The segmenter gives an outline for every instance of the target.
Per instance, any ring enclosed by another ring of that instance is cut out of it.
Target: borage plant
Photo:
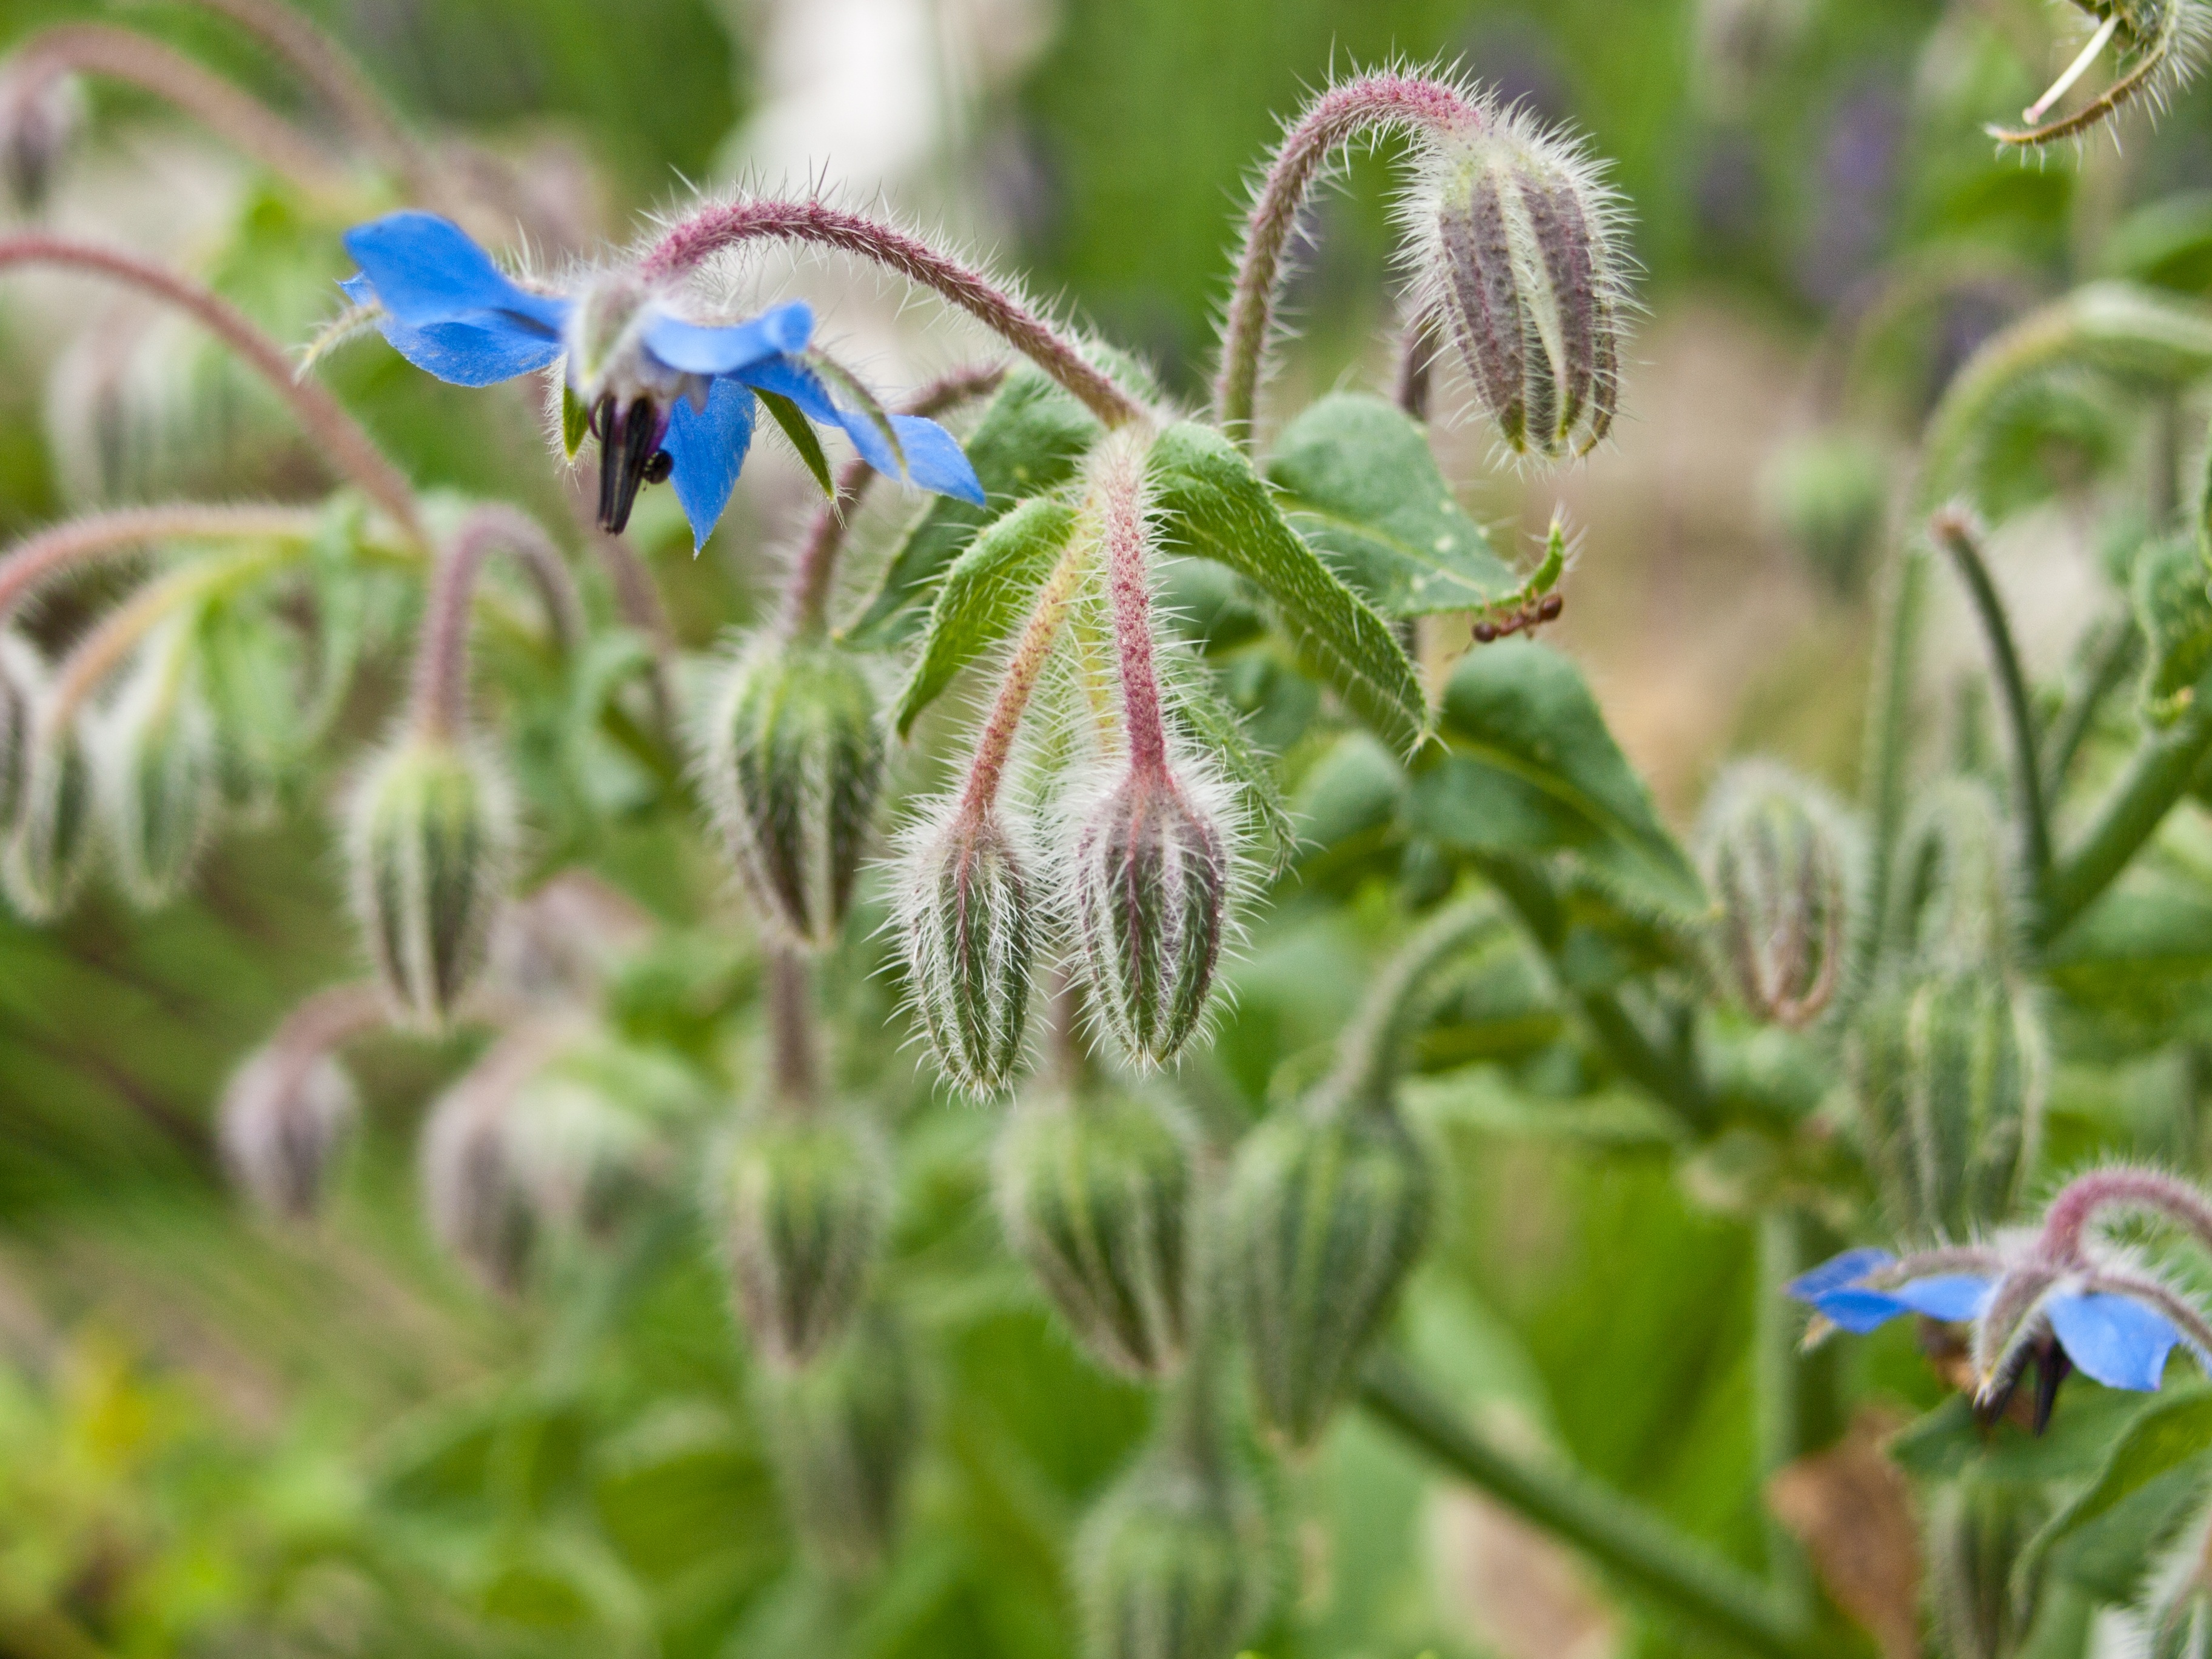
[[[477,240],[497,213],[387,113],[327,42],[264,0],[225,0],[348,119],[360,167],[165,46],[100,25],[34,35],[9,66],[4,159],[19,192],[43,188],[67,132],[66,73],[118,74],[166,94],[285,179],[354,265],[305,368],[213,293],[134,256],[32,230],[0,236],[0,264],[53,264],[132,286],[209,328],[293,420],[338,488],[300,506],[167,505],[91,514],[33,535],[0,561],[0,612],[94,561],[158,562],[73,639],[16,625],[0,636],[0,789],[9,902],[38,921],[64,913],[99,862],[134,902],[173,899],[222,825],[335,788],[368,978],[305,998],[223,1093],[220,1146],[244,1194],[291,1224],[324,1209],[360,1106],[343,1051],[388,1025],[477,1045],[420,1129],[422,1198],[435,1237],[494,1293],[557,1311],[546,1375],[622,1340],[623,1303],[684,1271],[671,1240],[711,1239],[749,1354],[754,1408],[804,1559],[779,1616],[825,1652],[944,1569],[905,1522],[978,1474],[975,1423],[939,1431],[928,1382],[995,1297],[1042,1296],[1087,1362],[1160,1396],[1145,1443],[1079,1522],[1042,1528],[1073,1578],[1008,1587],[1104,1659],[1208,1659],[1304,1642],[1291,1540],[1321,1446],[1348,1407],[1593,1560],[1660,1628],[1775,1659],[1918,1644],[1917,1585],[1944,1652],[2074,1654],[2118,1620],[2167,1653],[2206,1650],[2212,1406],[2198,1382],[2143,1401],[2212,1341],[2185,1244],[2212,1247],[2212,1203],[2184,1170],[2100,1164],[2055,1184],[2044,1131],[2055,1078],[2071,1060],[2184,1042],[2202,990],[2158,978],[2200,945],[2208,908],[2185,801],[2212,756],[2211,507],[2112,461],[2101,500],[2131,610],[2093,629],[2062,693],[2029,683],[1987,553],[1994,437],[2054,377],[2106,376],[2168,427],[2212,363],[2212,317],[2127,285],[2081,288],[2014,322],[1954,377],[1927,426],[1883,616],[1862,811],[1771,763],[1736,767],[1714,786],[1694,860],[1667,830],[1572,661],[1531,637],[1562,611],[1566,530],[1516,561],[1461,509],[1427,443],[1432,381],[1449,378],[1521,465],[1589,456],[1615,422],[1632,300],[1626,216],[1584,146],[1450,78],[1392,70],[1332,85],[1291,122],[1259,182],[1234,271],[1211,411],[1177,410],[1145,370],[922,236],[817,194],[691,203],[636,245],[526,270]],[[1692,1191],[1758,1225],[1757,1450],[1778,1519],[1759,1572],[1513,1434],[1476,1425],[1389,1337],[1411,1277],[1447,1228],[1446,1125],[1501,1115],[1611,1151],[1674,1158]],[[1287,253],[1304,205],[1349,144],[1400,144],[1406,296],[1398,388],[1261,410]],[[467,388],[519,381],[586,485],[556,531],[536,478],[498,501],[423,491],[319,378],[372,331],[417,369]],[[666,483],[698,547],[722,521],[750,447],[775,433],[825,493],[764,619],[711,660],[678,658],[648,571],[622,537]],[[817,248],[888,272],[980,325],[1003,356],[889,400],[824,349],[805,301],[733,305],[769,244]],[[1333,1044],[1251,1039],[1226,1005],[1240,939],[1300,911],[1358,919],[1383,963]],[[2008,143],[2045,143],[2175,86],[2202,45],[2194,0],[2084,4],[2090,47]],[[1918,635],[1939,556],[1954,566],[1986,639],[2001,738],[1930,781],[1909,752]],[[1878,1474],[1856,1533],[1834,1329],[1870,1334],[1910,1314],[1928,1362],[1915,1387],[1957,1395],[1889,1443],[1926,1501]],[[744,891],[741,915],[693,896],[653,915],[596,872],[630,823],[681,824]],[[409,641],[411,669],[382,743],[341,767],[326,761]],[[887,553],[857,534],[875,477],[908,489]],[[1857,1533],[1919,1527],[1919,1547],[1869,1576]],[[2123,68],[2074,114],[2045,119],[2106,48]],[[547,1441],[544,1399],[525,1389],[500,1443]],[[971,1237],[988,1190],[1004,1251]]]

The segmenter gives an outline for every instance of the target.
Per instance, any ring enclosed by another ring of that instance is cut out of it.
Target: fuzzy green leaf
[[[1520,605],[1529,597],[1532,582],[1496,556],[1486,533],[1459,506],[1433,458],[1422,428],[1389,402],[1365,393],[1337,393],[1310,405],[1282,434],[1267,470],[1290,520],[1334,572],[1384,615],[1401,617],[1458,611],[1492,611]]]
[[[945,690],[959,670],[1018,625],[1075,532],[1079,514],[1062,502],[1036,498],[1023,503],[990,525],[957,560],[938,591],[921,654],[902,694],[894,714],[896,731],[904,737],[921,712]]]
[[[1567,658],[1533,641],[1509,641],[1478,648],[1462,659],[1446,691],[1438,728],[1450,754],[1417,778],[1407,809],[1408,827],[1455,852],[1486,855],[1570,854],[1606,890],[1635,910],[1675,921],[1693,920],[1708,908],[1702,884],[1686,854],[1659,819],[1648,790],[1620,752],[1578,670]]]
[[[1186,650],[1169,649],[1158,658],[1169,692],[1168,717],[1188,742],[1215,761],[1237,792],[1249,830],[1259,842],[1272,872],[1286,866],[1297,841],[1271,758],[1254,744],[1238,712],[1216,688],[1204,663]]]
[[[836,496],[836,484],[823,447],[811,422],[791,399],[779,393],[757,390],[756,394],[771,414],[826,495]]]
[[[1171,550],[1214,560],[1252,580],[1271,600],[1277,617],[1304,654],[1357,714],[1401,753],[1419,746],[1425,732],[1425,706],[1413,665],[1386,622],[1326,566],[1283,516],[1268,487],[1232,444],[1211,428],[1184,422],[1169,428],[1153,447],[1149,463],[1150,483],[1164,539]]]
[[[878,647],[902,641],[921,623],[929,590],[984,527],[1023,498],[1047,494],[1066,483],[1101,429],[1094,417],[1068,393],[1033,367],[1021,364],[1011,371],[963,446],[990,504],[982,507],[951,497],[939,497],[894,555],[876,594],[847,633],[855,643]]]
[[[2200,1385],[2179,1390],[2138,1410],[2122,1433],[2105,1438],[2110,1449],[2092,1480],[2052,1517],[2030,1546],[2022,1572],[2033,1575],[2046,1562],[2117,1600],[2131,1594],[2148,1558],[2170,1538],[2175,1526],[2212,1484],[2212,1389]]]

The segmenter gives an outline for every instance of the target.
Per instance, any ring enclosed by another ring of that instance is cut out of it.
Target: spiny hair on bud
[[[718,827],[750,896],[767,918],[799,942],[822,948],[834,942],[849,905],[886,774],[886,742],[881,698],[869,660],[830,640],[785,639],[765,632],[741,641],[730,651],[695,736],[697,775]]]
[[[1027,1054],[1029,1012],[1047,931],[1037,886],[1038,857],[1026,817],[1003,806],[979,817],[954,794],[927,807],[901,834],[891,922],[907,959],[907,1000],[942,1070],[956,1086],[973,1095],[995,1096],[1012,1085]]]
[[[1619,408],[1622,329],[1635,307],[1627,283],[1634,266],[1625,249],[1626,210],[1585,142],[1547,127],[1525,108],[1480,97],[1480,118],[1423,147],[1417,184],[1399,205],[1413,280],[1414,314],[1442,317],[1455,338],[1477,398],[1511,453],[1554,460],[1588,453],[1607,437]]]
[[[116,878],[132,902],[150,909],[168,902],[185,886],[213,832],[218,805],[216,735],[212,713],[199,691],[196,660],[188,629],[174,626],[145,647],[112,702],[88,722],[98,800],[103,808]]]
[[[358,1113],[358,1095],[351,1077],[339,1058],[327,1050],[307,1049],[276,1042],[258,1050],[240,1066],[224,1089],[218,1108],[218,1142],[225,1166],[234,1182],[262,1209],[282,1220],[307,1220],[320,1207],[332,1163]]]

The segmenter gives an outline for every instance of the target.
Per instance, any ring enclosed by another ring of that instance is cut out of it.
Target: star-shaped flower
[[[344,243],[362,270],[341,286],[356,304],[377,307],[380,331],[407,360],[449,383],[478,387],[541,369],[565,356],[567,385],[602,447],[599,524],[612,532],[623,528],[641,484],[670,480],[701,546],[722,514],[752,440],[761,396],[787,400],[789,411],[844,432],[871,466],[925,489],[981,504],[985,495],[959,444],[936,422],[839,403],[829,389],[831,378],[858,388],[810,346],[814,322],[810,307],[796,301],[734,325],[706,324],[681,314],[677,296],[621,270],[601,275],[574,294],[543,293],[516,283],[460,228],[435,215],[404,210],[353,228]]]

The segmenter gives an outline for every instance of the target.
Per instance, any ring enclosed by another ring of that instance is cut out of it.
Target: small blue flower
[[[2043,1382],[2035,1417],[2039,1431],[2060,1380],[2072,1368],[2115,1389],[2157,1390],[2171,1351],[2188,1339],[2157,1304],[2172,1304],[2172,1291],[2152,1280],[2118,1272],[2058,1271],[2030,1257],[2011,1261],[1996,1249],[1939,1249],[1901,1260],[1878,1248],[1848,1250],[1791,1282],[1787,1291],[1843,1330],[1861,1334],[1908,1312],[1974,1326],[1982,1377],[1977,1404],[1985,1418],[2002,1412],[2029,1359],[2036,1360]]]
[[[541,369],[566,356],[568,385],[586,409],[602,451],[599,524],[611,532],[623,529],[641,484],[670,480],[701,546],[722,514],[750,444],[762,392],[785,397],[811,421],[842,429],[871,466],[925,489],[982,505],[985,495],[959,444],[934,421],[843,407],[832,396],[809,349],[814,318],[805,302],[790,302],[738,325],[709,325],[685,319],[628,273],[614,272],[574,296],[536,293],[519,286],[457,226],[432,214],[405,210],[353,228],[343,240],[362,270],[341,285],[354,302],[380,307],[379,329],[407,360],[447,382],[477,387]]]

